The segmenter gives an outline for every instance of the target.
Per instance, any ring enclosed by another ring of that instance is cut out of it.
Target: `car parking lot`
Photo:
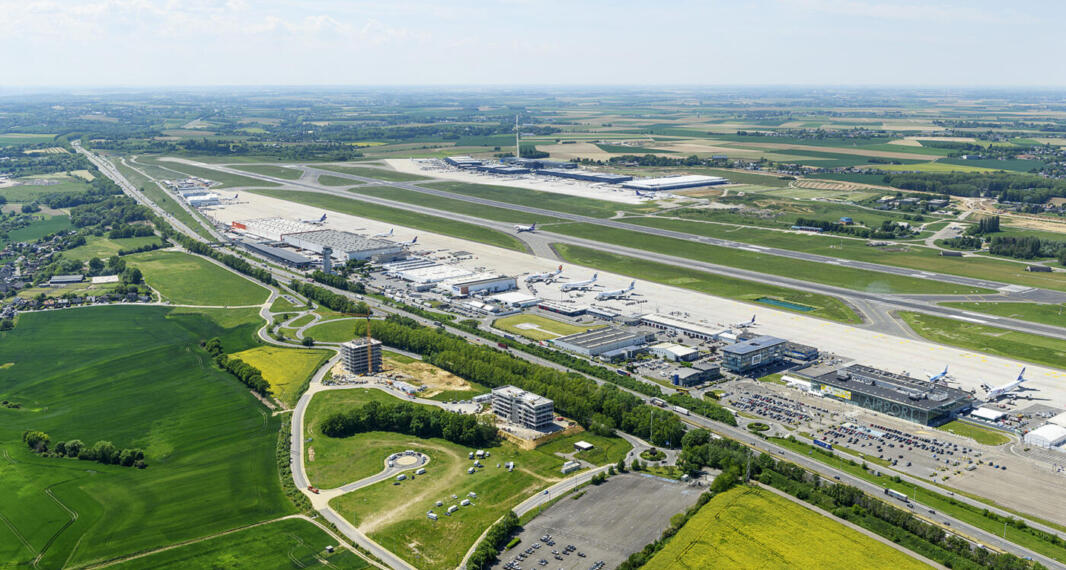
[[[563,498],[525,525],[517,546],[502,553],[494,568],[510,570],[539,568],[584,570],[616,567],[631,554],[656,539],[669,524],[669,518],[693,505],[705,487],[694,487],[684,483],[641,474],[630,473],[613,477],[604,485],[588,487],[569,497]]]

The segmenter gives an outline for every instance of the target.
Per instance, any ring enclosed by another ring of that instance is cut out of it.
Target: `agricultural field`
[[[684,268],[567,244],[556,243],[552,245],[562,258],[571,263],[668,285],[692,290],[720,297],[755,303],[757,299],[766,297],[815,308],[805,314],[845,323],[860,323],[862,318],[841,301],[832,297]]]
[[[131,255],[125,258],[128,266],[140,268],[146,283],[161,294],[166,299],[175,304],[239,306],[259,304],[266,300],[269,293],[265,288],[250,280],[221,267],[199,256],[179,252],[159,250]]]
[[[269,383],[273,394],[286,406],[291,407],[295,405],[303,388],[314,374],[334,353],[328,350],[289,348],[274,346],[260,346],[230,355],[260,370],[264,379]]]
[[[244,350],[254,345],[254,325],[246,321],[247,314],[199,313],[160,307],[132,306],[101,306],[72,310],[23,314],[15,330],[0,334],[0,398],[23,404],[21,410],[0,409],[0,448],[6,460],[0,464],[0,509],[6,524],[0,527],[0,560],[27,565],[39,555],[41,567],[80,566],[207,535],[288,514],[293,509],[281,491],[274,450],[280,421],[266,413],[243,385],[218,368],[195,346],[203,339],[218,336],[229,350]],[[145,451],[146,470],[35,455],[20,440],[24,429],[43,430],[55,441],[79,439],[89,444],[106,439],[120,448],[137,447]]]
[[[650,570],[684,568],[813,568],[850,570],[856,568],[878,568],[913,569],[928,568],[925,564],[889,546],[768,490],[748,487],[737,487],[714,497],[643,567]],[[794,540],[798,536],[804,536],[804,541]]]
[[[2,243],[34,241],[49,234],[65,230],[71,229],[72,227],[69,216],[65,215],[55,215],[49,216],[41,215],[39,221],[32,222],[28,226],[8,232],[6,240],[0,240]]]
[[[248,172],[290,180],[296,180],[301,177],[302,171],[298,169],[274,165],[252,164],[244,165],[233,166],[232,168]]]
[[[975,312],[1057,326],[1066,327],[1066,317],[1062,314],[1066,306],[1053,304],[1006,302],[999,303],[993,302],[945,302],[940,305]]]
[[[418,181],[429,180],[429,178],[421,176],[400,172],[385,168],[376,168],[365,166],[349,166],[334,164],[328,164],[324,165],[316,165],[316,167],[325,170],[341,173],[388,181]],[[359,184],[358,180],[344,179],[347,180],[347,184]]]
[[[137,558],[111,566],[118,570],[159,569],[176,569],[213,570],[223,568],[302,568],[320,566],[331,568],[354,570],[369,568],[369,564],[357,555],[343,548],[337,548],[337,541],[310,522],[300,519],[285,519],[238,531],[180,547]],[[335,553],[326,553],[326,546],[336,547]]]
[[[57,135],[53,134],[21,133],[16,133],[10,132],[8,133],[0,133],[0,146],[5,145],[21,145],[48,142],[54,140]]]
[[[879,165],[879,169],[888,171],[905,172],[940,173],[961,172],[994,172],[999,169],[976,166],[955,164],[939,161],[915,164],[895,165]]]
[[[64,173],[48,174],[31,176],[15,179],[19,184],[6,187],[0,187],[0,196],[4,197],[8,202],[17,203],[31,202],[45,195],[56,193],[72,193],[86,191],[90,187],[82,177],[68,175]]]
[[[62,254],[65,259],[73,259],[87,261],[94,257],[105,260],[113,255],[117,255],[119,251],[124,249],[128,250],[159,243],[162,239],[157,236],[152,236],[112,239],[104,237],[90,236],[86,237],[86,244],[63,252]]]
[[[1066,341],[1028,333],[1019,332],[1001,328],[912,312],[900,312],[900,317],[919,335],[933,342],[1017,360],[1026,361],[1066,370]]]
[[[525,246],[514,237],[506,233],[476,225],[456,221],[440,217],[431,216],[357,200],[351,200],[333,195],[277,190],[251,189],[253,193],[356,216],[372,219],[477,242],[519,251],[525,251]]]
[[[547,340],[563,336],[584,332],[590,327],[580,326],[533,314],[519,314],[498,319],[492,323],[494,327],[507,332],[536,340]],[[601,328],[597,326],[592,328]]]

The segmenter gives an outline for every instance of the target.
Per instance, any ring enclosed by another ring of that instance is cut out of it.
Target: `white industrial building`
[[[427,284],[440,283],[452,279],[465,278],[474,274],[460,266],[435,264],[430,266],[424,266],[407,269],[401,269],[389,272],[389,275],[395,277],[417,284]]]
[[[516,278],[503,275],[493,274],[477,275],[466,278],[448,281],[448,286],[452,295],[463,296],[484,292],[489,293],[495,293],[507,291],[517,288]]]
[[[638,179],[623,183],[622,187],[642,191],[659,191],[701,187],[728,183],[727,179],[720,177],[700,175],[679,175],[656,178],[652,178]]]
[[[544,430],[553,423],[554,401],[510,385],[492,389],[492,410],[498,417],[530,429],[539,430]]]
[[[512,292],[503,293],[489,297],[488,300],[507,307],[518,308],[523,308],[536,305],[542,300],[538,297],[518,291],[510,291]]]
[[[305,250],[321,254],[326,246],[333,251],[332,257],[341,261],[391,258],[404,255],[404,249],[402,245],[389,241],[331,229],[322,229],[318,230],[283,235],[281,241]]]
[[[699,351],[695,348],[673,343],[664,342],[650,346],[649,350],[652,354],[666,360],[677,362],[689,362],[695,360],[699,357]]]
[[[549,342],[555,347],[589,357],[603,357],[610,358],[616,355],[620,357],[634,352],[645,345],[654,335],[643,333],[638,333],[615,327],[604,327],[553,339]]]
[[[970,415],[979,419],[991,422],[997,421],[1005,416],[1005,412],[989,408],[981,407],[970,412]]]
[[[268,240],[278,242],[282,241],[282,237],[287,234],[313,231],[318,228],[312,224],[274,217],[272,218],[258,218],[231,222],[231,228]]]
[[[640,316],[639,323],[642,325],[686,335],[692,338],[703,340],[712,340],[717,338],[723,331],[685,321],[666,315],[654,313]]]
[[[1066,427],[1050,423],[1027,433],[1024,437],[1024,442],[1030,445],[1047,448],[1058,446],[1066,442]]]
[[[220,203],[220,199],[219,194],[211,193],[192,196],[188,196],[186,200],[190,206],[197,208],[208,206],[219,205]]]

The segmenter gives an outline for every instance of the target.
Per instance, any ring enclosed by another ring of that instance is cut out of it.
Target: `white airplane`
[[[401,245],[406,246],[414,245],[417,242],[418,236],[415,236],[411,241],[407,242],[401,242],[400,246]]]
[[[562,265],[559,265],[558,269],[552,272],[536,274],[532,274],[526,277],[525,280],[526,283],[532,283],[546,281],[550,280],[562,272]]]
[[[233,196],[233,200],[237,200],[239,196],[239,193],[235,193],[234,198]]]
[[[742,321],[733,323],[732,327],[735,328],[745,329],[755,325],[756,315],[753,315],[751,321]]]
[[[987,392],[986,397],[989,401],[995,401],[1010,393],[1021,386],[1026,380],[1024,376],[1025,369],[1024,366],[1015,380],[1007,384],[995,387],[990,387],[986,384],[982,384],[982,388]]]
[[[514,230],[518,233],[527,232],[531,232],[535,231],[536,222],[532,224],[528,225],[515,225]]]
[[[394,228],[389,228],[391,229],[387,232],[386,232],[375,234],[371,237],[378,238],[385,238],[393,236]]]
[[[591,279],[585,281],[565,283],[561,286],[560,290],[566,292],[566,291],[581,290],[588,290],[596,282],[598,274],[594,273]]]
[[[327,215],[326,213],[323,213],[321,217],[317,219],[301,219],[300,221],[304,223],[316,225],[321,225],[326,221]]]
[[[946,365],[942,372],[934,373],[926,373],[929,381],[935,383],[941,380],[946,380],[948,376],[948,365]]]
[[[632,281],[627,288],[609,291],[602,291],[595,296],[595,300],[605,300],[614,299],[625,296],[635,288],[635,281]]]

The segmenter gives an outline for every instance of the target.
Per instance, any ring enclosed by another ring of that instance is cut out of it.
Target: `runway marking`
[[[951,317],[955,319],[960,320],[982,324],[988,324],[986,320],[972,318],[961,316],[956,315]]]

